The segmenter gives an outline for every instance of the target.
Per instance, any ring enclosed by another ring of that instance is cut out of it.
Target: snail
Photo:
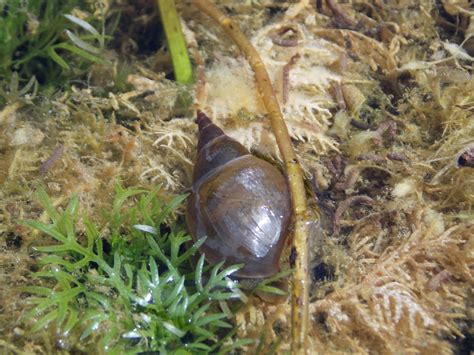
[[[196,120],[199,130],[196,162],[194,167],[192,192],[187,204],[186,217],[189,231],[194,241],[206,236],[207,238],[199,250],[205,254],[206,260],[212,264],[223,261],[227,264],[245,264],[234,276],[249,278],[264,278],[279,272],[279,260],[288,233],[290,218],[290,200],[286,178],[277,168],[268,162],[254,156],[241,144],[228,136],[203,113],[198,111]]]

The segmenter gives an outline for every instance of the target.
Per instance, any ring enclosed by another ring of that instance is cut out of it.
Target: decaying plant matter
[[[473,139],[474,81],[472,75],[474,51],[472,10],[468,1],[315,1],[286,2],[217,0],[214,2],[239,24],[265,63],[301,165],[315,192],[307,203],[321,209],[321,232],[311,232],[309,350],[322,353],[468,353],[472,342],[473,203],[474,203]],[[46,215],[32,193],[39,183],[44,185],[58,214],[64,212],[72,194],[77,195],[83,215],[92,216],[94,224],[103,222],[100,211],[108,206],[118,178],[127,189],[131,186],[152,187],[160,184],[159,200],[170,201],[170,194],[183,194],[191,184],[192,158],[197,150],[194,117],[182,107],[182,92],[193,95],[192,90],[166,78],[170,74],[169,56],[163,48],[151,57],[141,52],[128,53],[127,62],[117,48],[106,48],[112,65],[94,65],[87,80],[73,81],[73,88],[53,94],[41,93],[27,81],[0,81],[0,351],[44,353],[77,349],[72,343],[75,338],[63,337],[52,327],[34,334],[20,319],[27,302],[16,286],[40,285],[42,288],[56,284],[31,278],[31,270],[42,272],[39,258],[45,256],[32,251],[31,245],[44,246],[50,243],[39,234],[17,224],[18,219],[34,219],[47,224]],[[220,127],[259,156],[278,163],[278,149],[251,68],[217,25],[188,2],[176,2],[194,62],[200,62],[199,101]],[[291,301],[272,304],[252,295],[238,308],[222,308],[231,325],[239,324],[227,338],[217,340],[218,347],[253,353],[266,349],[280,354],[291,350]],[[127,18],[137,19],[134,28],[156,28],[157,14],[133,13],[142,2],[136,2]],[[101,349],[95,342],[103,333],[90,335],[87,345],[90,349]],[[137,40],[129,31],[117,43],[129,44]],[[181,207],[170,217],[179,232]],[[193,340],[177,331],[176,344]],[[127,322],[136,318],[130,313],[119,314]],[[84,224],[76,224],[78,235],[84,235]],[[86,273],[88,280],[97,273],[94,267]],[[107,288],[86,291],[110,294]],[[199,42],[200,61],[194,60]]]

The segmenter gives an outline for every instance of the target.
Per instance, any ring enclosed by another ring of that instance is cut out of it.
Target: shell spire
[[[237,158],[251,154],[245,147],[235,140],[225,134],[223,130],[213,123],[210,118],[206,116],[203,112],[197,111],[196,123],[198,124],[199,132],[197,150],[198,150],[197,159],[195,166],[193,178],[195,182],[207,173]]]
[[[195,121],[198,125],[199,133],[199,137],[197,149],[199,151],[207,144],[214,139],[220,136],[224,136],[225,134],[222,129],[217,126],[213,124],[209,117],[206,116],[202,111],[198,110],[197,113],[197,117]]]

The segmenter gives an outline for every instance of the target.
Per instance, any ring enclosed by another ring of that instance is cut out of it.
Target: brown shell
[[[199,127],[198,153],[194,170],[192,194],[188,202],[186,215],[189,230],[194,240],[207,236],[206,242],[202,245],[201,249],[209,263],[216,263],[225,260],[227,264],[246,264],[236,275],[249,278],[268,277],[279,271],[279,260],[287,233],[290,217],[290,202],[286,178],[277,168],[265,161],[251,155],[248,150],[235,140],[225,135],[223,131],[211,122],[203,113],[199,112],[197,120]]]

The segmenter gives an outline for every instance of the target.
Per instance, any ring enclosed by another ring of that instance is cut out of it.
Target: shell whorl
[[[201,111],[197,111],[197,117],[195,122],[198,124],[199,135],[198,144],[197,148],[198,152],[206,145],[214,139],[225,135],[222,129],[217,126],[213,124],[209,117],[208,117]]]
[[[234,275],[242,277],[255,278],[271,276],[279,271],[279,260],[288,230],[290,218],[290,201],[286,178],[276,167],[265,161],[254,156],[241,144],[228,136],[203,113],[198,111],[196,121],[199,127],[198,151],[194,171],[192,192],[187,205],[186,216],[189,232],[195,241],[207,237],[200,249],[210,263],[225,261],[227,265],[242,263],[246,265]]]
[[[202,112],[198,110],[196,121],[199,129],[198,150],[193,177],[193,180],[195,184],[205,175],[237,158],[251,154],[246,148],[238,142],[225,134],[222,129],[216,125]]]

